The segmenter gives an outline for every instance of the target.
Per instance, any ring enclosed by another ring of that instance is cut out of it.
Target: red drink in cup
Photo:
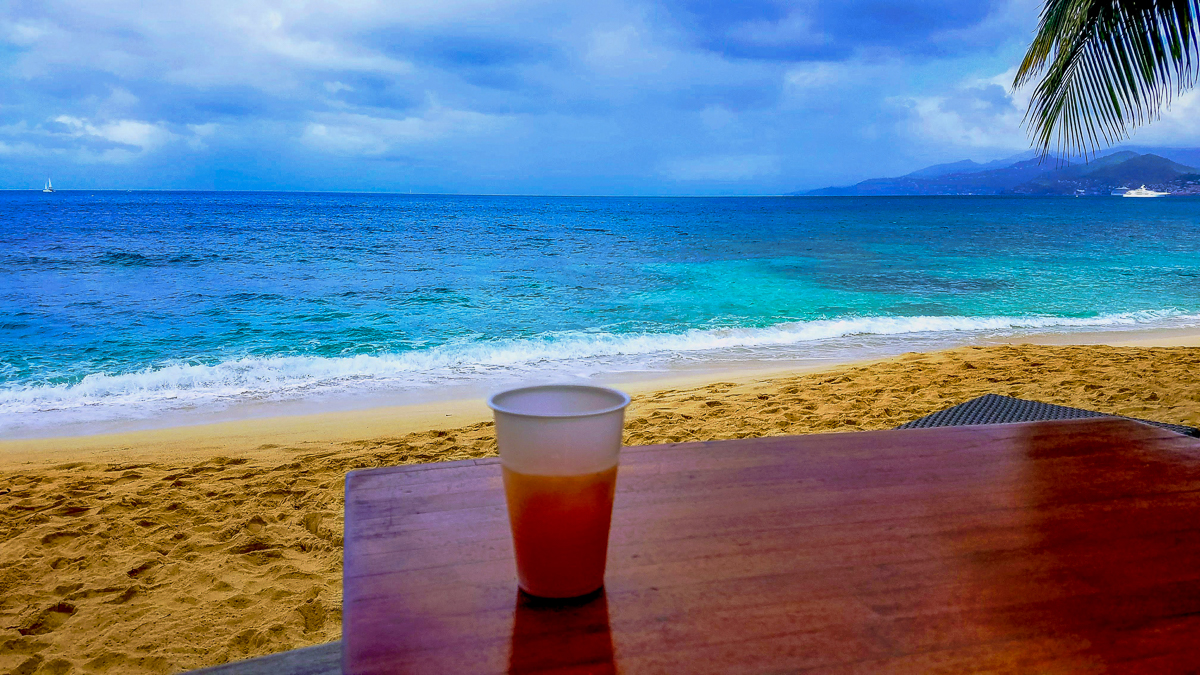
[[[617,470],[615,466],[606,471],[578,476],[543,476],[523,474],[504,468],[503,472],[519,576],[520,586],[530,594],[543,597],[573,597],[590,593],[603,585],[607,545]]]
[[[622,392],[606,388],[570,385],[553,385],[509,390],[488,399],[494,412],[520,588],[529,594],[549,598],[570,598],[590,593],[602,587],[625,408],[630,398]]]

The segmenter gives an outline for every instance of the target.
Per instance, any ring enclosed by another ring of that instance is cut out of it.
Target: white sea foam
[[[572,373],[664,367],[674,360],[712,360],[732,352],[753,359],[756,351],[778,357],[781,352],[792,358],[811,357],[820,345],[855,336],[904,345],[921,336],[953,342],[954,336],[1000,335],[1041,330],[1066,331],[1200,324],[1200,317],[1169,310],[1122,313],[1087,318],[923,316],[913,317],[866,317],[784,323],[762,328],[718,328],[671,333],[618,334],[599,332],[554,333],[528,339],[450,344],[417,351],[376,356],[243,358],[212,365],[175,365],[123,374],[94,373],[71,385],[10,386],[0,389],[0,434],[7,428],[38,426],[32,418],[41,417],[76,421],[139,418],[174,410],[236,404],[240,402],[288,400],[344,392],[414,388],[519,376],[523,373]]]

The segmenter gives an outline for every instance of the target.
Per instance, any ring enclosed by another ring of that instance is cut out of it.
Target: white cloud
[[[711,105],[713,106],[707,106],[698,114],[703,127],[713,132],[718,132],[729,129],[737,123],[738,119],[736,114],[723,106]]]
[[[1014,109],[998,115],[985,110],[979,106],[967,111],[947,107],[950,97],[923,97],[907,99],[907,103],[916,118],[911,121],[910,130],[926,140],[940,144],[971,148],[1015,148],[1027,145],[1028,141],[1020,127],[1020,114]]]
[[[81,67],[103,71],[120,78],[143,78],[204,87],[243,84],[274,92],[288,91],[303,82],[303,71],[336,71],[411,74],[412,64],[358,43],[355,34],[377,22],[387,25],[389,15],[403,14],[403,8],[374,3],[311,2],[214,0],[197,3],[144,3],[125,0],[97,3],[86,0],[50,0],[37,13],[5,22],[0,9],[0,37],[29,48],[15,55],[10,72],[23,79],[40,78],[65,68]]]
[[[31,157],[68,157],[85,164],[101,163],[122,164],[155,152],[172,143],[183,140],[194,149],[204,149],[203,140],[212,136],[218,128],[216,124],[186,125],[187,132],[175,133],[164,123],[154,123],[133,119],[93,119],[64,114],[60,114],[42,124],[30,125],[25,122],[0,127],[0,136],[7,139],[0,142],[0,154]]]
[[[53,120],[68,127],[70,134],[78,138],[89,137],[135,147],[139,152],[153,150],[174,139],[175,135],[160,125],[134,120],[120,120],[97,123],[66,115],[59,115]]]
[[[660,43],[659,38],[650,28],[639,23],[628,24],[595,28],[587,37],[586,49],[582,54],[582,59],[595,76],[629,82],[644,82],[650,78],[658,78],[662,73],[670,71],[677,60],[676,52]]]
[[[735,25],[728,36],[754,45],[767,45],[792,49],[803,47],[815,47],[824,45],[828,38],[819,30],[814,28],[812,21],[804,11],[792,11],[780,21],[750,21]]]
[[[790,93],[794,95],[814,89],[825,87],[841,82],[845,82],[849,74],[846,65],[840,63],[824,62],[816,62],[802,64],[789,68],[784,77],[784,82]],[[861,68],[861,64],[854,64],[854,68]]]
[[[350,71],[395,74],[407,74],[413,71],[412,65],[404,61],[390,58],[372,50],[345,43],[335,38],[313,39],[290,33],[283,28],[281,14],[271,11],[267,23],[248,21],[240,23],[247,39],[245,44],[250,52],[261,51],[284,59],[298,65],[324,71]]]
[[[1193,146],[1200,145],[1200,89],[1193,89],[1174,98],[1169,107],[1164,110],[1159,118],[1132,131],[1130,140],[1135,143],[1156,146]]]
[[[44,37],[51,33],[53,29],[48,23],[40,21],[6,21],[0,20],[0,35],[4,40],[21,47],[32,46]]]
[[[204,150],[208,148],[206,141],[215,135],[221,126],[213,122],[203,124],[190,124],[185,127],[191,132],[191,136],[187,139],[187,143],[193,150]]]
[[[0,141],[0,155],[13,156],[33,156],[45,153],[39,147],[27,142],[21,142],[11,143]]]
[[[1129,137],[1117,143],[1129,142],[1154,146],[1194,146],[1200,144],[1200,90],[1193,89],[1175,98],[1169,107],[1163,110],[1160,117],[1140,127],[1130,129]],[[1020,119],[1027,109],[1035,88],[1033,83],[1011,92],[1011,103],[1014,113],[1005,113],[1003,123],[993,130],[994,136],[1003,133],[1001,126],[1010,130],[1008,135],[1017,136],[1010,129],[1020,125]],[[979,86],[1011,86],[1016,70],[1015,66],[996,76],[976,81]],[[1022,126],[1021,135],[1028,147],[1029,136]]]
[[[643,42],[641,33],[637,27],[630,25],[626,25],[613,29],[602,29],[594,31],[591,35],[586,56],[589,60],[599,65],[607,66],[615,63],[619,65],[631,59],[644,60],[648,54]]]
[[[938,146],[965,149],[985,149],[1008,150],[1023,149],[1029,147],[1029,139],[1022,124],[1028,92],[1013,93],[1008,88],[1014,71],[1010,70],[991,77],[972,77],[961,81],[950,90],[940,95],[890,97],[889,103],[908,112],[901,124],[901,132],[922,142]]]
[[[508,122],[507,117],[491,116],[475,112],[431,106],[424,115],[399,118],[383,118],[351,113],[322,115],[314,122],[307,124],[301,136],[301,141],[310,147],[333,154],[353,156],[379,156],[414,146],[467,136],[479,136],[497,132]]]

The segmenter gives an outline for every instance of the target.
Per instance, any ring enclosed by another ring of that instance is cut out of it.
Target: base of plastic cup
[[[560,597],[556,597],[537,595],[526,590],[518,585],[519,592],[526,598],[535,604],[539,603],[546,604],[585,604],[605,593],[605,589],[603,585],[592,591],[579,595]]]

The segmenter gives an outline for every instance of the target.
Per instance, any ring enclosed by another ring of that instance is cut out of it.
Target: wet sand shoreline
[[[180,461],[204,459],[216,453],[234,452],[246,457],[280,458],[269,446],[351,441],[381,435],[391,435],[436,429],[450,429],[492,419],[483,397],[435,399],[429,402],[307,414],[254,417],[229,421],[180,425],[165,424],[159,428],[92,435],[55,436],[9,440],[0,438],[0,469],[26,465],[68,462],[83,456],[98,461],[141,461],[159,459],[171,453]],[[631,379],[618,377],[599,382],[638,395],[657,391],[697,387],[714,382],[750,383],[893,360],[889,358],[843,363],[780,363],[749,361],[727,366],[679,371],[641,374]],[[1026,336],[1018,339],[989,341],[976,346],[1015,344],[1056,345],[1102,345],[1120,347],[1200,347],[1200,328],[1186,328],[1145,331],[1116,331]]]

